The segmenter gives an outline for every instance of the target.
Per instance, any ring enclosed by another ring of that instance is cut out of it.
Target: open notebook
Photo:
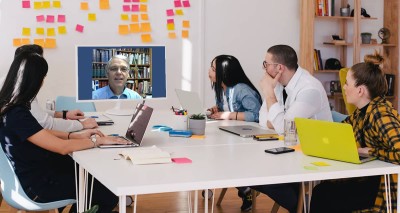
[[[146,147],[135,149],[126,149],[121,151],[120,154],[124,159],[129,160],[135,165],[150,164],[171,163],[172,161],[170,155],[170,153],[166,152],[155,146],[151,146],[153,147]]]

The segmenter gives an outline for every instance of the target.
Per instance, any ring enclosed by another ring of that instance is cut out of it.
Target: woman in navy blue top
[[[234,56],[226,55],[219,55],[212,60],[211,65],[208,72],[212,88],[215,92],[216,105],[210,109],[211,113],[210,117],[217,119],[242,120],[252,122],[258,122],[259,112],[262,102],[261,96],[255,87],[248,78],[245,73],[238,60]],[[225,95],[229,111],[224,111],[224,103],[223,96]]]
[[[72,159],[68,154],[79,150],[92,148],[102,144],[126,144],[129,142],[113,137],[105,137],[100,131],[93,129],[80,132],[76,132],[70,133],[43,129],[30,112],[30,105],[36,96],[40,89],[48,70],[48,66],[46,61],[40,54],[29,52],[23,52],[14,58],[14,60],[10,68],[3,86],[0,91],[0,137],[1,147],[12,164],[16,174],[26,194],[33,200],[37,202],[49,202],[64,199],[74,199],[76,195],[75,188],[74,163]],[[100,183],[96,181],[94,181],[93,203],[100,206],[99,212],[110,212],[116,205],[118,201],[117,197]],[[72,207],[72,211],[77,210]]]

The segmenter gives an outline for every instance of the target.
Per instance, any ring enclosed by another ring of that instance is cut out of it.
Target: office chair
[[[95,104],[92,102],[85,102],[77,103],[76,101],[76,97],[70,96],[57,96],[56,99],[55,106],[55,110],[58,111],[67,110],[71,110],[78,109],[84,112],[96,112]]]
[[[341,70],[340,68],[339,75],[340,83],[341,85],[343,98],[346,108],[348,114],[352,114],[356,108],[357,107],[352,104],[347,103],[347,101],[345,93],[343,89],[344,84],[345,86],[347,71],[348,73],[349,68],[342,68]]]
[[[0,178],[1,192],[2,196],[8,205],[19,210],[32,211],[43,211],[61,208],[62,207],[75,203],[75,199],[69,199],[51,202],[45,203],[38,203],[32,200],[27,196],[22,187],[18,179],[10,162],[6,156],[2,148],[0,148]]]
[[[332,115],[332,118],[334,122],[341,122],[349,116],[344,114],[343,114],[336,111],[331,111]]]

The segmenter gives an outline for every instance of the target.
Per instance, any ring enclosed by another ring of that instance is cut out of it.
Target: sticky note
[[[174,16],[174,11],[171,9],[170,9],[166,10],[167,17],[168,16]]]
[[[77,24],[75,30],[82,33],[84,29],[84,26],[79,24]]]
[[[177,38],[176,37],[176,33],[174,32],[169,32],[168,34],[168,38],[173,39]]]
[[[81,10],[89,10],[89,7],[88,2],[81,2],[80,7]]]
[[[141,37],[142,42],[146,42],[147,43],[152,41],[152,39],[151,34],[142,34]]]
[[[88,20],[91,21],[96,21],[96,14],[94,13],[89,13],[88,16]]]
[[[25,36],[30,36],[31,32],[30,28],[25,28],[25,26],[22,30],[22,35]]]
[[[181,9],[177,9],[176,11],[175,9],[175,14],[178,15],[184,15],[183,10]]]
[[[31,6],[30,5],[30,1],[22,1],[22,8],[30,8]]]
[[[51,7],[51,5],[50,1],[43,1],[42,4],[44,9],[47,9]]]
[[[141,23],[141,32],[151,32],[151,27],[149,22],[145,22],[147,23]]]
[[[128,14],[121,14],[121,20],[125,21],[129,21],[129,17]]]
[[[132,7],[131,11],[134,12],[139,12],[139,5],[132,5]]]
[[[189,38],[189,31],[187,30],[182,30],[182,38]]]
[[[61,8],[61,2],[59,1],[53,1],[53,8]]]
[[[147,5],[143,4],[140,4],[140,12],[147,12]]]
[[[139,20],[139,16],[136,14],[132,14],[131,17],[131,21],[134,22],[138,22]]]
[[[311,164],[318,166],[329,166],[331,165],[325,162],[312,162]]]
[[[47,48],[55,48],[56,46],[56,39],[52,39],[48,38],[44,40],[46,41],[45,42],[44,47]]]
[[[140,2],[140,0],[132,0],[132,2]]]
[[[167,19],[167,23],[169,24],[170,23],[174,23],[174,19]]]
[[[167,25],[167,29],[170,30],[175,30],[175,26],[174,23],[168,23]]]
[[[47,23],[54,23],[55,19],[54,15],[47,15],[46,20]]]
[[[22,38],[21,41],[21,45],[31,44],[29,43],[31,43],[29,38]]]
[[[174,6],[177,7],[182,7],[181,1],[180,0],[176,0],[175,2],[174,0]]]
[[[132,1],[130,0],[124,0],[124,3],[130,3]]]
[[[100,0],[99,4],[99,8],[102,10],[108,10],[110,8],[109,1],[110,0]]]
[[[179,164],[192,163],[192,160],[188,158],[183,157],[181,158],[171,158],[172,162]]]
[[[318,168],[313,166],[304,166],[304,169],[309,170],[318,170]]]
[[[149,14],[141,14],[141,20],[147,21],[148,19],[149,21],[148,15]]]
[[[58,29],[58,33],[61,34],[66,34],[67,33],[66,26],[59,26]]]
[[[183,28],[190,28],[190,21],[186,20],[185,20],[181,22],[183,23],[182,24]]]
[[[144,3],[148,2],[148,0],[140,0],[140,2]]]
[[[131,10],[131,9],[130,5],[123,5],[122,8],[123,12],[130,12]]]
[[[48,28],[47,31],[47,36],[55,36],[56,34],[55,33],[55,29],[53,28]]]
[[[137,24],[130,24],[130,32],[135,33],[139,33],[140,31],[140,25],[136,23]]]
[[[34,39],[33,43],[42,47],[46,46],[44,45],[45,43],[44,39]]]
[[[182,2],[184,7],[190,7],[190,2],[188,1],[184,1]]]
[[[118,28],[119,34],[124,35],[129,34],[129,26],[127,25],[119,25]]]
[[[34,9],[42,9],[42,2],[35,1],[34,4]]]
[[[36,17],[36,21],[39,22],[43,22],[45,19],[44,15],[39,15],[37,16]]]
[[[13,46],[17,47],[21,46],[21,39],[19,38],[14,38],[13,41]]]
[[[36,29],[36,34],[40,35],[44,35],[44,28],[39,27],[37,28]]]
[[[65,17],[67,16],[63,15],[58,15],[57,20],[59,23],[64,23],[66,19]]]

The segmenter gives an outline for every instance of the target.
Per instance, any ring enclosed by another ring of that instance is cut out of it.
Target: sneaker
[[[242,203],[241,210],[245,212],[247,212],[251,210],[252,208],[252,197],[251,193],[247,193],[247,194],[244,195],[246,196],[242,196]]]

